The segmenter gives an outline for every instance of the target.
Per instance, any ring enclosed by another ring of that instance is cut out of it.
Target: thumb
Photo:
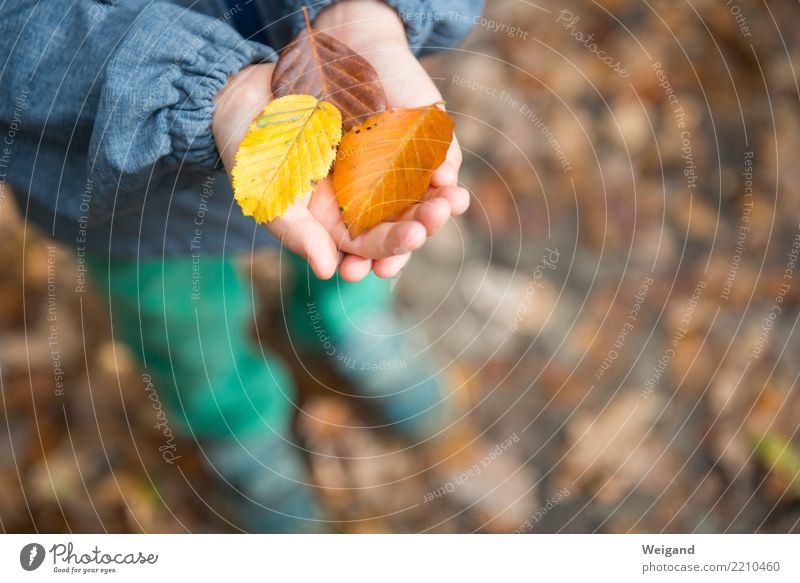
[[[309,264],[315,275],[321,279],[329,279],[335,274],[339,260],[339,254],[332,238],[325,228],[313,217],[304,205],[293,205],[279,218],[268,224],[268,228],[288,249],[304,258]]]

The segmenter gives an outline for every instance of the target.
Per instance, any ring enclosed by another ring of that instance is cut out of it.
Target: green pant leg
[[[187,434],[201,440],[230,436],[242,437],[262,431],[286,432],[293,411],[294,389],[288,373],[274,357],[262,353],[250,340],[248,332],[253,312],[253,303],[249,288],[238,273],[232,261],[217,257],[159,259],[139,261],[91,257],[87,262],[89,273],[110,307],[114,335],[133,349],[152,378],[176,424]]]
[[[385,424],[415,439],[425,439],[438,433],[451,423],[456,413],[450,389],[431,350],[418,335],[408,329],[408,325],[393,315],[391,281],[378,278],[373,273],[360,282],[347,283],[337,275],[329,280],[317,279],[303,260],[287,252],[284,257],[294,266],[298,281],[288,299],[287,323],[290,340],[302,352],[313,354],[329,363],[350,382],[353,396],[383,419]]]
[[[373,272],[359,282],[346,282],[337,274],[329,280],[321,280],[314,275],[306,261],[291,252],[285,252],[283,258],[292,266],[297,278],[297,282],[287,303],[288,311],[286,315],[290,340],[301,348],[315,350],[321,348],[326,337],[334,341],[352,335],[363,322],[362,316],[374,313],[387,313],[392,310],[393,298],[391,281],[379,278]]]

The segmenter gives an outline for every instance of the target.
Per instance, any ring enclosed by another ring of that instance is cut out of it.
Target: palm
[[[404,213],[397,221],[383,223],[354,238],[350,236],[344,223],[330,178],[326,178],[317,185],[312,193],[303,200],[293,205],[279,218],[268,224],[267,228],[291,249],[306,249],[312,267],[319,276],[336,270],[337,265],[331,262],[335,259],[348,273],[342,274],[348,279],[359,279],[367,274],[371,268],[376,267],[379,273],[399,262],[396,258],[404,256],[421,246],[429,235],[426,225],[440,226],[449,217],[450,209],[446,202],[433,200],[423,205],[416,205]],[[377,266],[371,265],[374,259]]]

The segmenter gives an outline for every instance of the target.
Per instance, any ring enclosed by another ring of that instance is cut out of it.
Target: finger
[[[297,204],[288,208],[281,217],[268,224],[269,230],[279,238],[288,249],[301,256],[307,260],[315,275],[321,279],[330,279],[335,273],[339,260],[339,254],[335,244],[326,229],[313,217],[305,206],[301,204]]]
[[[450,217],[451,213],[450,205],[447,199],[440,197],[436,197],[419,203],[414,205],[405,212],[402,217],[405,220],[413,220],[418,222],[425,226],[428,236],[435,234],[447,221]]]
[[[396,277],[409,261],[411,254],[405,254],[403,255],[395,256],[379,260],[373,263],[373,272],[379,277],[387,279]]]
[[[458,183],[458,177],[463,158],[462,152],[458,141],[454,136],[447,153],[445,160],[439,168],[435,170],[431,177],[431,184],[433,187],[456,186]]]
[[[346,254],[339,265],[339,274],[342,279],[347,282],[357,282],[362,280],[371,272],[373,263],[371,259],[364,258],[356,255]]]
[[[330,180],[326,179],[317,185],[309,201],[308,208],[310,212],[328,232],[336,245],[344,252],[370,259],[381,259],[386,257],[408,253],[422,246],[427,238],[428,227],[415,220],[388,221],[376,226],[355,238],[351,237],[343,222]],[[439,222],[435,216],[426,215],[431,223]],[[435,210],[425,212],[434,214]],[[436,193],[431,198],[437,198]]]
[[[338,242],[341,249],[349,253],[373,259],[380,259],[392,256],[405,254],[420,248],[425,242],[427,238],[427,231],[424,225],[416,221],[384,222],[351,239],[345,233]]]
[[[470,194],[466,189],[459,187],[454,187],[444,187],[436,190],[434,196],[444,198],[449,203],[450,211],[453,216],[458,216],[464,213],[468,208],[470,204]]]

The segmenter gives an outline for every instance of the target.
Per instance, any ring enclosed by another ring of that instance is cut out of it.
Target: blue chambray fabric
[[[0,0],[0,185],[7,183],[14,187],[22,213],[51,236],[81,251],[122,257],[233,253],[274,242],[267,231],[239,212],[233,200],[230,184],[220,165],[211,132],[212,101],[229,76],[248,64],[276,60],[278,51],[303,27],[302,5],[308,5],[312,17],[333,1],[291,0]],[[454,46],[468,33],[481,9],[482,0],[388,0],[405,22],[410,43],[419,53]],[[248,38],[236,31],[237,22]]]

